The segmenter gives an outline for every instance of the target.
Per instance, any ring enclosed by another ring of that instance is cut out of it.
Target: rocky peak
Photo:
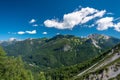
[[[89,37],[87,38],[98,39],[109,39],[110,37],[106,35],[102,34],[91,34],[87,36]]]

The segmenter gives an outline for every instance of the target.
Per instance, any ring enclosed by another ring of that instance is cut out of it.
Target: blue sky
[[[120,38],[120,8],[119,4],[120,2],[119,0],[0,0],[0,40],[6,40],[10,38],[24,39],[29,38],[33,38],[50,37],[54,36],[57,34],[70,34],[78,36],[86,36],[90,34],[95,33],[104,34],[119,38]]]

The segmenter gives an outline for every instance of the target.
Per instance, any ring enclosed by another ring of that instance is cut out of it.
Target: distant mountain
[[[105,35],[101,34],[103,35],[99,34],[91,34],[87,37],[89,41],[89,38],[95,46],[99,48],[102,48],[107,49],[109,46],[109,48],[114,45],[116,45],[116,43],[119,43],[119,39],[109,36]]]
[[[21,41],[12,41],[4,42],[0,43],[0,45],[2,45],[4,49],[7,53],[7,55],[12,56],[17,56],[21,55],[24,61],[28,63],[31,66],[38,66],[43,69],[45,68],[46,69],[55,68],[63,66],[68,66],[76,64],[81,63],[94,57],[99,55],[103,52],[112,47],[120,42],[120,40],[119,39],[108,36],[97,34],[92,34],[85,38],[82,38],[71,35],[58,35],[54,37],[49,39],[45,38],[32,39],[28,39]]]
[[[107,52],[107,55],[104,55],[104,58],[103,58],[96,63],[94,64],[90,67],[77,75],[75,80],[120,80],[120,44],[116,46]]]
[[[16,42],[18,41],[15,39],[12,40],[4,41],[0,41],[0,45],[5,46],[7,46],[15,43]]]

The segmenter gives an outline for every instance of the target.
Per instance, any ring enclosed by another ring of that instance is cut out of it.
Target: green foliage
[[[40,72],[38,77],[39,79],[37,80],[46,80],[46,78],[44,74],[44,72]]]
[[[1,46],[0,49],[0,56],[5,56],[6,55],[3,49],[2,48]]]
[[[0,57],[0,80],[33,80],[33,77],[30,71],[29,71],[24,68],[24,64],[21,59],[21,57],[16,58],[12,57],[9,57],[2,55]],[[1,48],[0,50],[0,54],[4,54],[4,52]]]

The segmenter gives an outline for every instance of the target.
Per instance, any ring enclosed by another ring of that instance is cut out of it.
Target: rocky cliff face
[[[94,65],[88,69],[82,74],[79,74],[78,76],[79,78],[75,80],[113,80],[111,79],[116,80],[120,80],[120,79],[116,79],[119,77],[120,73],[120,44],[118,45],[112,49],[111,50],[108,54],[108,55],[104,57],[106,58],[104,58]]]
[[[100,65],[98,69],[96,69],[96,71],[92,71],[87,78],[85,78],[85,80],[89,79],[88,80],[108,80],[115,77],[120,74],[120,62],[115,62],[116,63],[108,64],[108,63],[110,63],[111,61],[113,61],[117,59],[120,58],[120,55],[116,55],[116,57],[114,56],[114,59],[105,63],[104,65],[101,65],[101,66]],[[103,69],[102,67],[104,67]],[[105,65],[106,64],[106,65]],[[107,64],[108,64],[108,65]],[[100,69],[101,68],[101,69]]]

